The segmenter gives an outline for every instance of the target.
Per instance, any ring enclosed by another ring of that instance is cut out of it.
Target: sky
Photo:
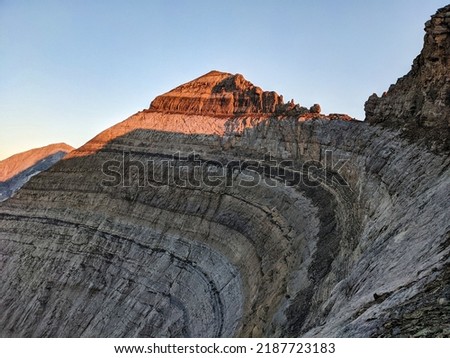
[[[425,22],[447,1],[429,0],[379,0],[375,1],[341,0],[213,1],[149,0],[0,0],[0,160],[13,154],[52,143],[65,142],[78,148],[101,131],[148,107],[154,97],[212,70],[243,74],[247,79],[265,90],[272,90],[307,107],[319,102],[324,113],[345,113],[364,120],[364,102],[374,92],[380,94],[410,70],[412,61],[422,48]]]

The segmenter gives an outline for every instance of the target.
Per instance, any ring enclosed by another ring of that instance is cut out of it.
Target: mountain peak
[[[269,114],[276,113],[284,103],[283,97],[272,91],[264,91],[247,80],[240,74],[234,74],[213,70],[191,81],[181,85],[166,93],[155,98],[150,106],[150,110],[161,112],[193,114],[210,115],[229,115],[252,114]]]

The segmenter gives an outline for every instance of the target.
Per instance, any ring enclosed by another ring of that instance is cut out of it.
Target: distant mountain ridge
[[[51,167],[75,148],[72,147],[64,143],[57,143],[38,148],[32,149],[25,152],[19,153],[0,161],[0,201],[4,201],[20,188],[33,176]]]

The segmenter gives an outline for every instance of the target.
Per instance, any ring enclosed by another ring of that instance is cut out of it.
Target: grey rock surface
[[[449,204],[449,156],[436,154],[402,140],[396,132],[354,122],[270,118],[239,134],[197,135],[136,129],[107,143],[98,152],[66,159],[32,179],[15,197],[0,205],[1,279],[1,336],[50,337],[197,336],[378,336],[405,335],[444,336],[449,334],[449,308],[439,302],[449,298],[448,281],[450,215]],[[218,165],[213,161],[260,160],[262,168],[267,164],[262,154],[270,152],[273,160],[288,160],[285,175],[263,174],[278,184],[265,180],[249,188],[238,181],[248,179],[248,168],[236,169],[227,175],[234,177],[235,185],[155,183],[153,178],[161,178],[165,159],[178,152],[181,157],[173,166],[192,165],[195,160],[206,163],[204,170],[214,170]],[[153,161],[152,176],[137,170],[131,171],[129,180],[116,186],[105,185],[104,162],[114,160],[124,166],[123,154],[127,152],[129,163]],[[313,173],[312,179],[285,186],[288,169],[304,174],[306,162],[323,168]],[[337,173],[328,162],[327,150],[332,151],[334,167],[341,160],[346,162]],[[152,111],[136,114],[140,122],[156,115]]]
[[[209,103],[200,84],[188,83],[195,91],[176,101],[189,109],[188,113],[174,113],[154,107],[140,112],[105,131],[46,171],[34,176],[15,196],[0,204],[0,336],[7,337],[444,337],[450,337],[450,158],[447,150],[405,137],[401,127],[354,121],[344,115],[321,115],[301,111],[236,115],[227,108],[208,108],[208,114],[191,112],[202,103]],[[161,97],[158,104],[181,108],[172,97],[166,102]]]

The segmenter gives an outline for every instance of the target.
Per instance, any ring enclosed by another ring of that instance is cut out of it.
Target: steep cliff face
[[[266,114],[295,115],[304,114],[309,112],[306,108],[292,102],[284,104],[283,97],[274,92],[263,91],[260,87],[255,86],[244,78],[241,74],[233,74],[216,71],[212,71],[192,81],[184,84],[163,95],[156,97],[151,104],[150,109],[158,112],[221,116],[239,115],[246,114]],[[316,105],[313,112],[320,113],[320,106]]]
[[[70,146],[64,143],[60,143],[56,144],[53,144],[40,148],[33,149],[25,152],[14,155],[4,160],[0,161],[0,201],[6,200],[25,184],[31,177],[49,168],[61,159],[68,153],[74,149]]]
[[[405,134],[416,140],[423,138],[434,148],[446,150],[450,149],[450,21],[450,5],[439,9],[436,13],[425,25],[424,48],[414,61],[410,72],[398,80],[396,84],[391,86],[380,98],[374,93],[365,104],[366,118],[370,123],[380,123],[405,129]]]
[[[277,110],[279,95],[265,102],[263,93],[238,75],[212,72],[155,99],[150,107],[102,133],[50,169],[32,178],[14,197],[0,205],[1,290],[0,301],[0,331],[2,336],[77,337],[156,337],[365,336],[450,336],[450,298],[450,158],[442,152],[434,152],[401,136],[400,131],[356,121],[342,115],[322,115],[316,110]],[[225,81],[224,89],[216,93],[210,89]]]

